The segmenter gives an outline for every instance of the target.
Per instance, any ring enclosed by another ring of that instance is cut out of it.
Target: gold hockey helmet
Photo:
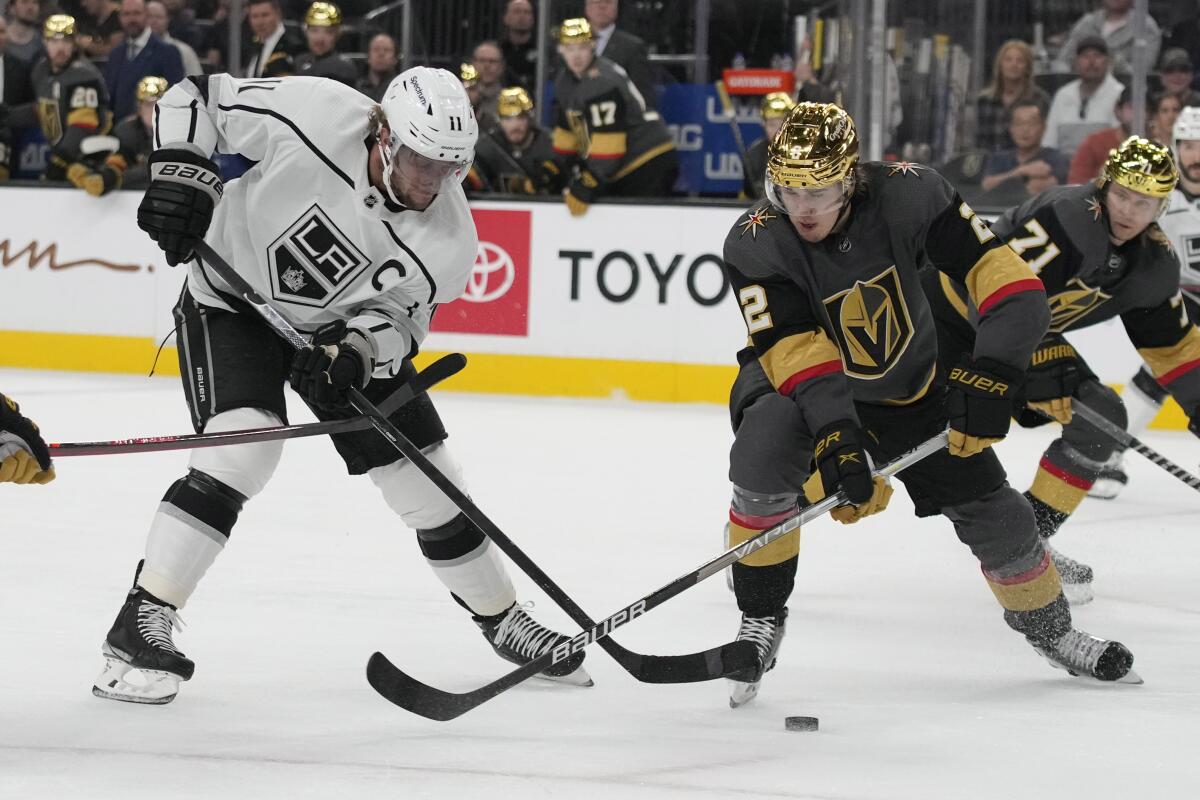
[[[801,102],[791,109],[778,133],[768,146],[767,161],[767,179],[780,187],[812,189],[824,187],[847,181],[858,161],[859,143],[854,122],[845,110],[832,103]]]
[[[1169,148],[1142,137],[1132,136],[1110,152],[1101,172],[1099,185],[1103,186],[1111,181],[1141,194],[1160,199],[1168,198],[1178,182],[1179,173]]]
[[[773,92],[766,95],[761,103],[760,110],[761,115],[764,120],[780,119],[786,117],[791,110],[796,106],[796,101],[788,94],[784,92]]]
[[[469,88],[475,85],[478,80],[478,72],[475,66],[470,63],[464,62],[460,64],[459,75],[460,80],[465,88]]]
[[[342,13],[338,6],[332,3],[319,1],[313,3],[308,9],[303,20],[306,26],[321,27],[332,27],[342,25],[343,20]]]
[[[137,84],[135,93],[137,101],[141,102],[152,100],[156,101],[164,95],[169,87],[165,78],[157,76],[145,76]]]
[[[65,14],[54,14],[47,18],[43,27],[43,40],[70,38],[76,36],[76,22],[73,16]]]
[[[516,86],[503,89],[498,96],[497,105],[497,115],[501,118],[513,118],[532,111],[534,107],[533,103],[528,93],[523,87]]]
[[[589,42],[593,40],[591,25],[586,18],[571,18],[563,21],[558,30],[557,39],[560,44],[569,44]]]

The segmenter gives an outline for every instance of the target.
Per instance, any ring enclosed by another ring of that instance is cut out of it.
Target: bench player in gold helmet
[[[987,583],[1002,607],[1005,621],[1054,665],[1104,681],[1135,680],[1128,648],[1074,629],[1056,569],[1038,535],[1030,503],[1012,487],[990,446],[1007,435],[1011,405],[1031,353],[1050,319],[1042,284],[1024,262],[988,228],[935,170],[909,163],[858,162],[858,136],[852,119],[837,105],[805,102],[792,109],[768,149],[766,201],[741,214],[726,238],[723,258],[749,334],[729,403],[735,435],[728,469],[734,491],[729,514],[731,543],[740,544],[796,512],[802,485],[815,470],[828,494],[842,489],[852,504],[833,512],[846,524],[885,508],[892,489],[871,475],[871,462],[892,459],[949,426],[951,446],[899,474],[920,516],[945,515],[978,559]],[[738,636],[759,648],[759,665],[732,682],[730,701],[735,707],[754,697],[764,672],[773,666],[783,636],[799,551],[798,531],[733,565],[734,591],[743,616]],[[926,262],[966,287],[982,321],[976,347],[948,372],[938,368],[936,328],[921,286],[919,268]]]

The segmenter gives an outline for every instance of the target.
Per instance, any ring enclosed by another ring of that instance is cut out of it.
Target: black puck
[[[806,732],[813,731],[817,731],[819,727],[819,721],[817,717],[805,716],[789,716],[785,718],[785,729],[788,731],[801,731]]]

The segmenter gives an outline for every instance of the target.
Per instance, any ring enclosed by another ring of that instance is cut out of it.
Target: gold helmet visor
[[[497,100],[497,115],[501,118],[513,118],[532,111],[534,107],[531,98],[525,89],[521,87],[511,87],[501,90]]]
[[[135,97],[140,102],[160,99],[166,92],[168,88],[168,83],[165,78],[156,76],[146,76],[139,81],[136,87]]]
[[[1103,167],[1101,178],[1102,184],[1111,181],[1140,194],[1159,199],[1166,199],[1177,185],[1179,174],[1170,149],[1143,137],[1131,136],[1117,148],[1111,151]]]
[[[305,26],[322,27],[332,27],[342,25],[343,19],[341,10],[335,4],[328,2],[314,2],[307,11],[304,18]]]
[[[76,23],[73,16],[65,14],[54,14],[47,18],[43,26],[43,39],[47,40],[68,38],[76,36]]]
[[[557,37],[558,44],[573,44],[590,42],[594,39],[590,24],[586,18],[572,18],[564,20],[558,30]]]
[[[796,105],[787,115],[782,126],[768,147],[767,179],[779,187],[813,189],[844,183],[849,179],[858,160],[859,143],[853,121],[845,111],[835,104],[803,102]]]

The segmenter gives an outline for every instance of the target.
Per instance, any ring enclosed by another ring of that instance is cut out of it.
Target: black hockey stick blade
[[[373,425],[367,417],[358,416],[348,419],[209,433],[142,437],[107,441],[48,443],[51,458],[99,455],[131,454],[202,448],[309,437],[369,429]],[[466,357],[459,353],[450,353],[436,360],[395,391],[379,404],[379,411],[388,417],[406,403],[462,370],[466,364]]]
[[[425,684],[399,669],[382,654],[376,651],[368,661],[367,680],[385,699],[411,712],[435,721],[451,720],[484,703],[598,640],[602,643],[613,630],[637,618],[696,584],[846,502],[845,494],[840,491],[809,506],[787,519],[622,609],[591,628],[492,682],[469,692],[451,693]],[[946,446],[949,435],[944,431],[881,467],[875,474],[890,477]],[[756,649],[749,641],[734,641],[708,652],[720,652],[724,668],[737,664],[753,665],[757,663]]]

